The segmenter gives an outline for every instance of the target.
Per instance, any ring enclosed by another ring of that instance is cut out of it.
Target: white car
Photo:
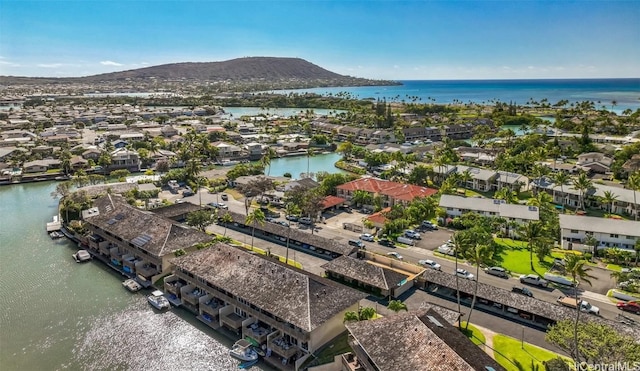
[[[404,233],[406,237],[413,239],[417,239],[417,240],[421,239],[421,234],[413,230],[406,230]]]
[[[438,263],[432,260],[419,260],[419,262],[418,263],[423,266],[426,267],[436,270],[441,270],[441,265]]]
[[[444,245],[439,246],[437,250],[437,252],[448,255],[453,256],[455,255],[455,249],[452,247],[446,244],[442,244]]]
[[[542,287],[547,287],[549,282],[533,274],[528,274],[530,275],[521,275],[519,279],[521,283]]]
[[[475,276],[464,269],[458,268],[455,274],[459,277],[460,277],[471,280],[475,280]]]
[[[359,235],[359,239],[360,239],[364,241],[373,242],[374,240],[374,236],[370,234],[365,234],[367,233]]]
[[[403,260],[403,258],[399,253],[395,252],[389,252],[388,251],[387,256],[400,260]]]

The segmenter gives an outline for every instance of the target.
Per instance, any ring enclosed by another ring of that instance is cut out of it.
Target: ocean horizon
[[[627,109],[634,111],[640,108],[640,78],[616,78],[606,79],[598,78],[596,79],[503,79],[481,80],[396,80],[403,85],[351,87],[335,87],[304,89],[274,90],[270,92],[286,94],[306,92],[327,95],[349,94],[357,99],[379,99],[391,102],[406,102],[447,104],[457,102],[468,103],[468,102],[489,104],[494,101],[509,102],[524,104],[531,100],[539,101],[546,98],[551,106],[561,100],[566,100],[570,103],[592,101],[597,109],[605,109],[620,113]]]

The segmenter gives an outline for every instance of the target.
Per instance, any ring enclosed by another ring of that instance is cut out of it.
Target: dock
[[[57,215],[53,217],[53,221],[46,224],[46,229],[47,233],[60,231],[62,227],[62,223],[60,220],[59,215],[58,217]]]

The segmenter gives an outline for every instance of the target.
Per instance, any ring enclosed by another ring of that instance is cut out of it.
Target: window
[[[619,238],[619,235],[617,234],[610,234],[610,237],[613,238]]]
[[[636,238],[633,236],[626,236],[626,239],[632,240]]]
[[[578,230],[571,230],[570,233],[575,234],[579,233]]]

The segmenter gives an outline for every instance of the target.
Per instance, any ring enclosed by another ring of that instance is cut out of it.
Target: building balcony
[[[263,325],[262,323],[262,327],[259,323],[254,323],[250,325],[243,328],[243,337],[248,336],[255,340],[260,344],[264,344],[267,340],[267,336],[271,333],[271,330]]]
[[[199,298],[199,310],[200,314],[207,314],[211,316],[218,317],[220,309],[225,305],[216,299],[211,295],[204,295]]]
[[[353,371],[365,371],[365,368],[358,363],[358,358],[352,353],[346,353],[341,356],[341,362],[343,367],[342,370]]]
[[[122,259],[125,254],[124,252],[120,251],[119,247],[112,247],[109,251],[109,257],[112,264],[118,266],[122,266],[123,261],[122,260]]]
[[[184,281],[183,281],[176,276],[175,275],[171,275],[165,278],[164,279],[164,286],[165,292],[173,294],[177,296],[180,292],[181,287],[185,285]]]
[[[295,345],[288,342],[282,337],[278,337],[268,341],[267,346],[271,350],[281,356],[287,359],[296,354],[300,349]]]
[[[156,266],[148,262],[138,258],[138,259],[135,260],[135,272],[139,275],[144,277],[148,279],[158,274],[159,272]]]
[[[181,297],[184,302],[196,306],[199,304],[199,298],[207,294],[203,290],[196,288],[192,285],[188,285],[181,288]]]
[[[245,319],[234,312],[229,313],[229,314],[222,316],[221,321],[222,319],[222,323],[235,330],[239,329],[242,325],[242,321],[246,320]]]

